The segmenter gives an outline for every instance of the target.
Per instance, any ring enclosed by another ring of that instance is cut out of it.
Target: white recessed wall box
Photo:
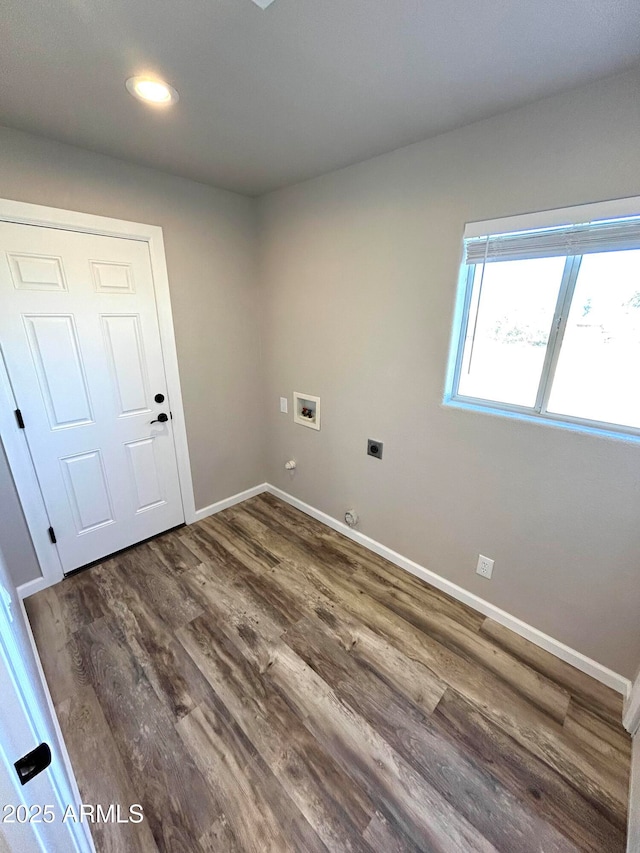
[[[320,430],[320,398],[315,396],[298,392],[294,392],[293,396],[294,408],[294,421],[299,424],[316,430]]]

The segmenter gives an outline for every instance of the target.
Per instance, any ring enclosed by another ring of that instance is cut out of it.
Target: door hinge
[[[48,529],[48,533],[52,544],[56,544],[58,542],[57,541],[53,527],[49,527]]]
[[[25,425],[22,414],[20,409],[16,409],[14,413],[15,415],[18,426],[21,429],[25,429]]]

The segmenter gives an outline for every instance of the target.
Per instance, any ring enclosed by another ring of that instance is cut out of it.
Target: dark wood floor
[[[27,608],[84,802],[144,805],[145,823],[94,826],[97,851],[179,852],[393,851],[624,851],[630,743],[621,726],[621,697],[531,644],[272,497],[262,495],[218,515],[151,541],[28,599]]]

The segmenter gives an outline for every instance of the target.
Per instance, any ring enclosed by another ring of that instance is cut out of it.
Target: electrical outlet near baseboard
[[[484,556],[480,554],[478,560],[476,571],[479,575],[488,579],[491,579],[494,564],[494,560]]]

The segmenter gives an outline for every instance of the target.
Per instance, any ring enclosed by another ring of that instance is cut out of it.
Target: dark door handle
[[[165,413],[160,413],[157,419],[151,421],[151,424],[158,422],[163,423],[167,422],[169,419],[168,415]]]
[[[24,785],[50,765],[51,761],[51,751],[49,745],[45,743],[41,743],[40,745],[17,761],[14,765],[19,779],[22,785]]]

